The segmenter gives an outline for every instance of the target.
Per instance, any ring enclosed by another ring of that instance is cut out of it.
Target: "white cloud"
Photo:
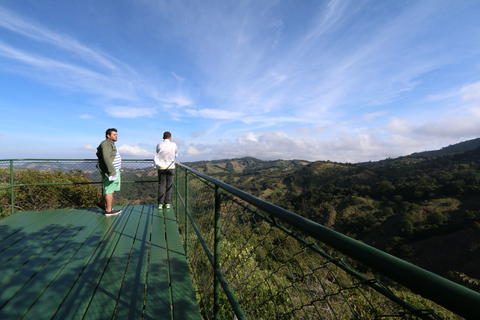
[[[412,124],[407,120],[394,117],[393,119],[392,117],[390,122],[386,127],[386,129],[390,131],[395,133],[408,134],[412,132]]]
[[[461,117],[453,117],[455,116],[443,119],[437,122],[428,122],[421,125],[415,128],[415,133],[418,135],[425,135],[438,137],[453,138],[461,138],[467,136],[480,136],[480,118],[476,117],[465,118]]]
[[[455,98],[459,98],[464,101],[480,101],[480,82],[476,82],[462,86],[460,90],[456,89],[456,90],[452,89],[445,92],[429,95],[426,99],[433,101],[438,101],[450,99]]]
[[[117,106],[113,107],[110,107],[106,109],[106,111],[110,116],[120,118],[128,118],[149,117],[153,117],[157,112],[157,110],[153,108],[142,108],[128,107]]]
[[[176,146],[180,148],[184,146],[185,146],[185,142],[184,140],[179,138],[176,136],[172,136],[172,141],[176,143],[178,145]]]
[[[147,146],[151,146],[151,143],[138,143],[138,146],[143,147]]]
[[[191,146],[198,150],[203,150],[203,153],[215,159],[228,158],[234,158],[248,156],[252,156],[264,159],[290,159],[294,158],[299,159],[311,159],[313,154],[307,151],[311,151],[315,144],[314,139],[298,139],[290,137],[285,133],[280,131],[272,131],[256,134],[250,132],[241,134],[236,141],[226,141],[211,145],[201,144]]]
[[[79,118],[84,119],[91,119],[95,117],[89,114],[83,114],[85,115],[80,115]]]
[[[385,111],[380,111],[378,112],[366,114],[363,117],[364,120],[368,122],[370,122],[374,120],[375,118],[383,116],[387,114],[387,112]]]
[[[125,144],[118,148],[119,151],[122,156],[126,155],[127,156],[141,157],[150,158],[154,156],[154,153],[146,150],[142,149],[138,146],[133,147]]]
[[[294,129],[293,132],[298,134],[307,135],[312,135],[322,134],[328,128],[324,127],[315,127],[311,128],[304,128]]]
[[[438,94],[432,94],[427,96],[427,101],[440,101],[456,97],[458,97],[458,91],[454,90],[451,90],[451,91]]]
[[[84,150],[89,151],[96,150],[96,148],[95,148],[90,144],[86,144],[88,145],[84,145],[80,147],[80,150]]]
[[[243,117],[243,113],[239,112],[217,109],[201,109],[199,110],[190,109],[186,110],[186,112],[193,116],[214,119],[222,119],[226,120],[231,119],[238,120],[242,118]]]
[[[392,118],[390,123],[382,130],[376,130],[364,129],[355,134],[347,133],[341,133],[328,138],[317,138],[310,136],[299,138],[290,135],[282,131],[273,131],[257,133],[247,132],[238,135],[235,141],[221,141],[209,144],[192,144],[187,155],[193,158],[198,155],[202,159],[225,159],[251,156],[265,160],[284,159],[300,159],[312,161],[323,160],[330,160],[344,163],[348,162],[353,163],[368,161],[374,161],[402,156],[417,152],[439,148],[464,140],[479,137],[480,120],[471,118],[442,120],[424,125],[415,125],[408,120],[397,118]],[[295,130],[296,135],[300,130]]]
[[[184,95],[177,95],[163,100],[165,103],[174,105],[176,107],[183,107],[191,105],[193,103],[191,99]]]
[[[479,106],[473,107],[468,110],[468,111],[474,118],[479,119],[480,119],[480,104]]]
[[[190,134],[193,138],[197,138],[202,136],[205,135],[206,132],[202,130],[198,130],[196,131],[190,133]]]
[[[480,108],[473,108],[443,116],[439,118],[433,118],[416,123],[410,120],[398,118],[391,118],[390,123],[385,126],[385,130],[392,135],[400,135],[417,139],[428,139],[432,137],[438,138],[459,139],[475,137],[480,136]]]
[[[464,100],[480,100],[480,82],[479,82],[464,86],[460,91]]]
[[[247,133],[241,134],[238,139],[238,141],[242,144],[247,144],[251,142],[257,143],[259,141],[258,136],[251,132],[249,132]]]
[[[198,149],[194,147],[190,147],[192,146],[188,147],[185,153],[185,156],[196,156],[201,155],[204,153],[202,152]]]

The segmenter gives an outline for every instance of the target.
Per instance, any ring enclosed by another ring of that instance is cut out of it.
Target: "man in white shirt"
[[[159,143],[156,148],[156,154],[154,159],[155,165],[158,170],[158,179],[159,183],[158,194],[158,208],[160,211],[165,206],[166,210],[170,208],[172,195],[172,187],[175,170],[175,163],[174,159],[178,156],[178,152],[177,145],[173,142],[171,142],[171,133],[167,131],[163,136],[163,142]]]

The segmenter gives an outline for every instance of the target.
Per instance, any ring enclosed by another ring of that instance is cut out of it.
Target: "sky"
[[[0,159],[96,159],[96,150],[109,127],[118,129],[117,147],[124,159],[151,159],[165,131],[172,132],[172,140],[178,145],[180,162],[239,158],[249,156],[264,160],[292,159],[354,163],[400,157],[416,152],[432,150],[480,137],[480,0],[410,0],[333,0],[233,1],[93,0],[71,1],[1,0],[0,5]]]

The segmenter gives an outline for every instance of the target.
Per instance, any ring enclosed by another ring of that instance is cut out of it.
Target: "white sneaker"
[[[121,210],[113,210],[113,209],[109,212],[105,211],[104,215],[107,216],[117,215],[121,213],[123,211]]]

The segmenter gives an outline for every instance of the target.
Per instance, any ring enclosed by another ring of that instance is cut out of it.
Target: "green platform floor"
[[[173,210],[158,211],[154,205],[123,206],[121,215],[106,218],[98,208],[52,210],[36,212],[19,212],[0,221],[0,319],[201,319],[200,313]]]

